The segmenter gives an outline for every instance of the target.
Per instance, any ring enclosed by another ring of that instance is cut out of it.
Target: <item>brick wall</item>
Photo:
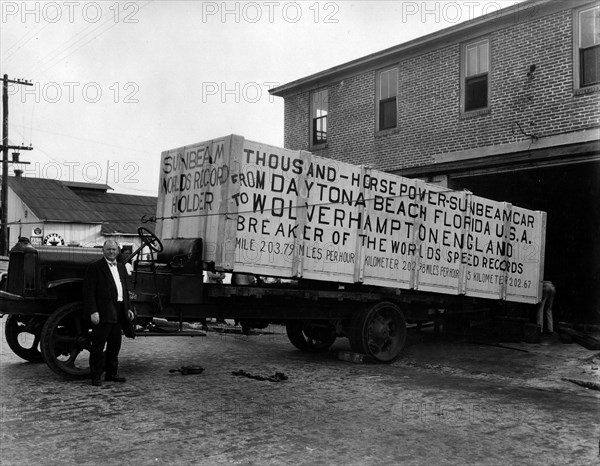
[[[309,142],[309,109],[310,97],[309,93],[302,93],[291,97],[286,98],[284,102],[284,143],[285,147],[295,150],[306,150]]]
[[[453,44],[423,55],[401,61],[399,67],[398,110],[398,129],[384,134],[375,133],[375,70],[329,84],[328,143],[326,147],[312,152],[319,155],[358,164],[364,163],[382,170],[392,170],[431,163],[432,155],[529,140],[523,132],[543,137],[573,132],[599,126],[600,92],[576,96],[573,90],[572,11],[565,10],[533,20],[519,22],[488,35],[491,50],[490,99],[491,111],[487,114],[466,118],[460,114],[460,44]],[[285,144],[287,148],[309,150],[309,91],[285,98]],[[533,79],[528,79],[527,72],[533,63],[537,66]]]

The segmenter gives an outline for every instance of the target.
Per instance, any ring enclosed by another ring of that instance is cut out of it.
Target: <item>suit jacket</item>
[[[127,282],[127,273],[124,264],[117,263],[117,268],[120,277],[123,290],[123,305],[117,302],[118,292],[107,262],[105,258],[101,259],[89,265],[84,276],[83,287],[84,307],[84,311],[88,319],[94,313],[98,311],[101,323],[114,323],[129,324],[128,314],[129,306],[129,298]]]

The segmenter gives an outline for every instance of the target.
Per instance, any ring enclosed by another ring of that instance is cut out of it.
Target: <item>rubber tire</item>
[[[305,322],[298,320],[293,320],[286,322],[286,331],[289,341],[297,348],[306,352],[326,352],[333,344],[337,337],[334,329],[326,338],[317,340],[313,338],[305,333]]]
[[[387,363],[391,363],[397,360],[401,355],[406,342],[407,329],[404,314],[400,308],[395,303],[383,301],[368,307],[357,313],[353,317],[349,337],[351,346],[353,351],[371,356],[378,362]],[[393,324],[386,327],[389,334],[388,342],[392,346],[384,351],[376,351],[375,338],[372,328],[379,316],[387,316],[391,319]]]
[[[25,360],[34,363],[44,362],[43,355],[37,347],[25,348],[20,345],[19,338],[20,333],[18,330],[20,319],[27,318],[35,319],[39,317],[31,317],[20,315],[8,315],[5,325],[5,335],[7,344],[16,355]]]
[[[76,379],[88,377],[90,373],[89,366],[87,362],[84,368],[72,367],[58,360],[55,353],[55,339],[57,335],[57,328],[60,324],[71,323],[78,323],[82,331],[73,336],[79,339],[89,336],[89,324],[83,320],[83,302],[73,302],[58,308],[47,320],[43,328],[41,336],[41,347],[44,360],[51,370],[67,379]],[[78,354],[85,349],[79,341],[76,349],[79,349]]]

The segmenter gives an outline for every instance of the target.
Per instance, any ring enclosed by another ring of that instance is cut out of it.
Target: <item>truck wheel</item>
[[[332,325],[327,322],[313,322],[307,321],[294,320],[286,322],[286,329],[287,335],[291,343],[297,348],[303,351],[310,352],[319,352],[326,351],[333,344],[337,337],[335,329]]]
[[[91,330],[89,324],[83,319],[83,302],[74,302],[61,307],[50,316],[44,325],[41,336],[41,348],[44,359],[48,366],[57,374],[70,378],[76,378],[89,375],[89,361],[90,337]]]
[[[25,360],[36,363],[44,361],[42,354],[39,349],[40,337],[45,318],[37,316],[13,315],[9,315],[5,324],[5,336],[8,345],[15,354]]]
[[[356,352],[368,354],[380,362],[391,363],[399,358],[406,341],[406,322],[402,311],[396,304],[389,302],[381,302],[361,310],[353,317],[349,336],[352,349]]]

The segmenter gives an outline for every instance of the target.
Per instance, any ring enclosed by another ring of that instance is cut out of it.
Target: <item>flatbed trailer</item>
[[[246,328],[264,328],[271,322],[284,322],[290,342],[302,351],[326,351],[338,337],[347,337],[354,352],[369,354],[378,362],[392,362],[401,356],[406,339],[407,322],[427,322],[440,312],[452,313],[493,308],[506,301],[533,305],[541,299],[546,214],[405,178],[318,157],[307,152],[287,150],[245,140],[239,136],[229,136],[167,151],[162,154],[155,233],[141,226],[138,230],[144,249],[150,251],[150,259],[141,261],[137,251],[124,261],[132,263],[130,298],[140,328],[159,318],[177,322],[200,322],[209,317],[236,319]],[[0,314],[8,314],[5,331],[8,344],[16,354],[29,361],[45,361],[54,372],[71,377],[87,375],[90,325],[83,313],[82,278],[87,265],[102,256],[100,248],[40,247],[19,243],[11,250],[8,278],[0,292]],[[249,276],[253,280],[246,285],[207,283],[208,272]]]

